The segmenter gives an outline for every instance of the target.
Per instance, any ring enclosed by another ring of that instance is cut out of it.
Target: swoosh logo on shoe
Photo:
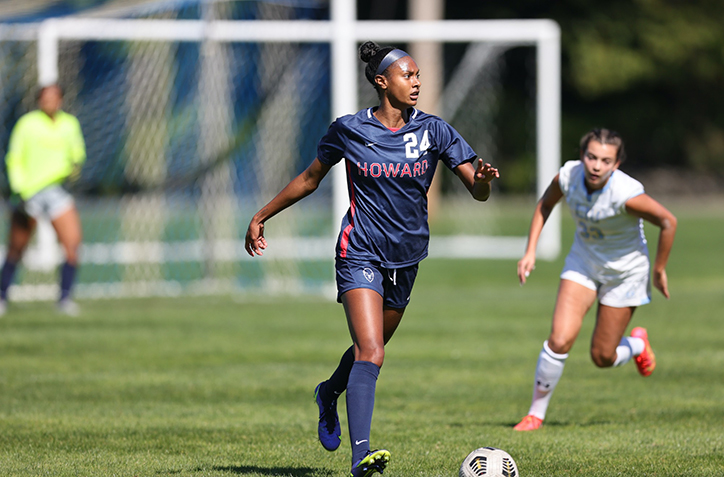
[[[363,440],[355,441],[355,445],[359,445],[363,443],[369,441],[365,439],[366,440]]]

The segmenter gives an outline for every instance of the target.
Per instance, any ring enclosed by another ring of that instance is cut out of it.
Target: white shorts
[[[36,219],[46,218],[52,221],[59,217],[64,213],[74,206],[74,200],[70,193],[68,192],[59,185],[52,185],[43,189],[25,201],[23,208],[27,214]]]
[[[586,263],[574,254],[568,254],[560,278],[572,281],[597,292],[597,296],[600,304],[611,307],[620,308],[649,304],[651,300],[651,290],[649,272],[649,267],[640,267],[630,273],[606,275],[605,273],[597,273],[592,269],[591,265]]]

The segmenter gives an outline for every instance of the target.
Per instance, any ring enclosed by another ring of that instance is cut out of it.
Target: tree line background
[[[724,175],[724,11],[724,2],[716,0],[616,0],[604,3],[581,0],[511,0],[504,2],[480,0],[446,0],[445,19],[527,19],[550,18],[560,24],[562,39],[562,160],[575,158],[578,139],[592,127],[607,127],[619,131],[625,139],[629,160],[623,169],[639,172],[656,170],[668,172],[657,176],[666,183],[678,182],[677,177],[690,182],[697,191],[719,189]],[[358,0],[358,18],[363,19],[407,19],[407,0]],[[524,60],[516,61],[514,50],[507,62],[502,84],[511,109],[515,109],[517,91],[521,90],[521,68],[527,68]],[[510,157],[500,159],[518,170],[532,166],[515,161],[530,161],[513,153]],[[511,146],[503,149],[513,152],[516,138],[499,138]],[[499,121],[517,121],[515,114],[500,114]]]

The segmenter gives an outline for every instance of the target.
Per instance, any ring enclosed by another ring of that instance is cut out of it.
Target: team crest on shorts
[[[371,283],[374,279],[374,271],[369,268],[364,268],[363,271],[363,275],[366,280]]]

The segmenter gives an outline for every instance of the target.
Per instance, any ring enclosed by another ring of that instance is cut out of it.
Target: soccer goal
[[[451,46],[443,61],[449,71],[442,98],[442,116],[465,135],[479,154],[486,153],[497,166],[494,122],[501,58],[513,48],[529,48],[533,63],[528,80],[529,106],[521,112],[521,123],[529,124],[520,137],[535,158],[535,181],[529,196],[539,196],[560,164],[560,54],[558,26],[548,20],[401,22],[355,21],[355,2],[336,0],[328,7],[265,4],[261,2],[199,2],[205,8],[188,11],[176,7],[176,2],[113,19],[71,18],[49,20],[23,31],[23,38],[13,40],[10,32],[0,39],[0,77],[37,76],[39,84],[58,81],[65,89],[65,109],[79,117],[87,143],[88,159],[79,182],[70,185],[77,199],[85,234],[77,294],[78,298],[250,292],[279,293],[330,293],[333,289],[332,258],[340,221],[348,206],[343,167],[336,167],[317,192],[273,219],[266,231],[270,246],[263,258],[250,259],[243,249],[244,232],[252,214],[309,164],[316,154],[316,144],[333,118],[374,104],[371,87],[365,85],[357,55],[358,44],[368,39],[400,45],[416,41],[435,41]],[[431,257],[516,258],[523,254],[525,234],[487,233],[496,226],[474,218],[482,225],[431,237]],[[29,251],[19,285],[11,290],[11,299],[52,299],[56,294],[54,270],[61,255],[47,232]],[[554,212],[538,246],[540,258],[555,258],[560,248],[559,214]],[[20,99],[3,120],[6,126],[33,106],[32,90],[13,92]],[[5,82],[0,84],[4,99],[12,96]],[[443,200],[456,200],[456,192],[443,192]],[[25,55],[10,52],[22,45]]]

